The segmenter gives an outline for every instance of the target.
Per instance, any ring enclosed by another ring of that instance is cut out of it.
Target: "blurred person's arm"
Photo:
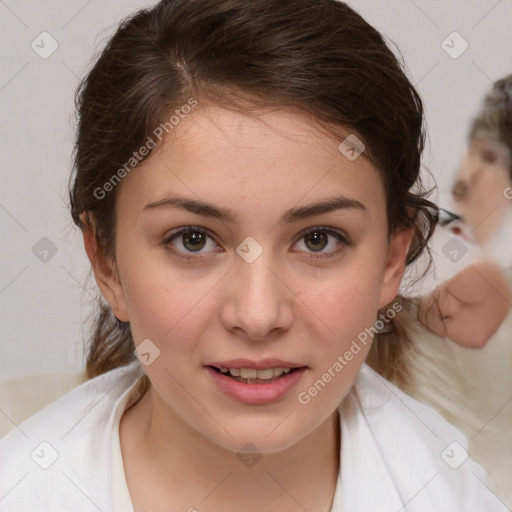
[[[496,332],[506,317],[512,305],[512,292],[505,275],[499,266],[493,263],[481,261],[467,267],[450,279],[440,285],[432,292],[422,299],[418,312],[418,320],[429,329],[441,337],[447,337],[462,345],[474,348],[479,348],[485,345],[490,337]]]

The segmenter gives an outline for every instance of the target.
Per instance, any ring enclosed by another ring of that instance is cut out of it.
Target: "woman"
[[[504,268],[512,267],[512,251],[510,241],[510,232],[512,228],[512,75],[508,75],[496,81],[485,98],[479,113],[472,121],[468,136],[467,146],[462,156],[452,190],[452,195],[455,203],[454,207],[464,223],[460,228],[460,234],[466,237],[468,241],[478,245],[484,257],[497,262]]]
[[[437,220],[437,211],[420,190],[418,179],[424,137],[422,102],[379,33],[343,3],[332,0],[263,1],[167,0],[123,22],[82,84],[78,98],[79,120],[74,174],[70,192],[72,217],[80,228],[98,286],[106,302],[99,313],[87,361],[90,380],[19,427],[0,442],[1,472],[10,475],[0,490],[2,510],[224,510],[235,507],[247,510],[371,511],[506,510],[485,487],[483,470],[466,456],[466,439],[437,413],[411,399],[363,364],[376,331],[391,327],[399,344],[404,342],[397,320],[402,304],[395,301],[405,265],[412,263],[425,247]]]
[[[468,148],[462,158],[453,190],[457,211],[466,222],[459,228],[462,235],[471,233],[469,240],[477,243],[485,260],[476,261],[445,281],[421,301],[418,318],[436,337],[421,330],[413,336],[407,363],[409,373],[419,375],[405,384],[395,382],[409,394],[434,406],[470,438],[470,453],[488,472],[488,485],[508,504],[512,503],[512,440],[510,434],[512,427],[512,346],[511,342],[512,332],[512,266],[510,236],[512,209],[512,74],[496,81],[486,96],[478,114],[472,121],[468,136]],[[439,381],[443,381],[443,390],[438,385]],[[448,397],[446,389],[452,390]]]

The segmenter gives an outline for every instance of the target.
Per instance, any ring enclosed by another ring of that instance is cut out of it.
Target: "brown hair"
[[[404,73],[401,63],[385,43],[381,34],[344,3],[333,0],[166,0],[123,21],[78,89],[76,99],[79,121],[75,147],[74,172],[70,182],[70,201],[73,220],[81,229],[90,228],[89,214],[96,222],[95,237],[115,263],[115,205],[116,189],[100,198],[96,193],[171,114],[192,97],[249,114],[251,107],[294,107],[313,117],[319,125],[340,136],[341,130],[357,134],[367,148],[363,155],[374,163],[381,173],[386,192],[389,232],[412,227],[415,234],[406,263],[412,263],[425,248],[437,222],[437,209],[428,199],[419,179],[421,154],[424,146],[423,106],[417,92]],[[109,308],[104,304],[98,312],[87,358],[87,375],[93,377],[134,360],[134,345],[128,325],[118,326]],[[401,348],[408,342],[397,315],[391,323],[397,342],[373,350],[386,350],[381,361],[388,368],[399,365]]]
[[[507,146],[512,157],[512,75],[509,75],[494,82],[491,91],[485,96],[481,112],[472,121],[470,128],[468,137],[470,140],[477,137],[481,137],[495,140],[503,143]],[[512,181],[512,158],[509,169],[509,175]]]

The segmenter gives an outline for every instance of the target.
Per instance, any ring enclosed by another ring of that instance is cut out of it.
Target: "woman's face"
[[[511,157],[510,152],[506,145],[497,141],[480,138],[476,138],[471,140],[461,159],[459,168],[452,191],[457,213],[463,218],[470,228],[475,239],[479,244],[487,241],[498,226],[506,211],[510,206],[510,201],[505,194],[512,184],[510,176]]]
[[[411,234],[405,231],[388,238],[384,187],[377,171],[362,155],[351,162],[338,150],[338,142],[318,132],[297,113],[290,110],[264,114],[258,120],[214,106],[197,109],[181,120],[161,149],[119,184],[117,203],[117,266],[120,282],[108,275],[97,280],[119,319],[130,322],[136,346],[141,344],[142,361],[152,384],[154,417],[164,421],[181,421],[233,452],[251,441],[263,454],[283,450],[306,436],[330,417],[352,384],[371,344],[365,329],[375,324],[378,309],[395,299]],[[264,368],[263,379],[271,367],[301,367],[272,383],[243,384],[211,367]]]

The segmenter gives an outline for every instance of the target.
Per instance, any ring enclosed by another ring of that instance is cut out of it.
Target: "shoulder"
[[[81,510],[109,509],[106,502],[110,469],[110,438],[115,411],[122,400],[135,385],[144,372],[137,361],[129,365],[111,371],[85,382],[25,421],[0,440],[0,497],[0,511],[72,510],[74,506]]]
[[[445,436],[454,437],[465,443],[465,436],[457,429],[444,419],[442,415],[430,407],[416,400],[401,390],[396,386],[381,376],[364,363],[356,379],[354,387],[360,407],[364,412],[365,418],[372,423],[378,424],[382,428],[392,428],[397,425],[406,425],[412,427],[417,427],[421,426],[435,437]],[[383,413],[394,411],[393,415],[384,419],[383,423]]]
[[[353,473],[347,476],[348,480],[372,481],[372,486],[363,499],[367,507],[385,511],[403,509],[406,505],[409,512],[432,510],[449,512],[502,511],[508,510],[487,488],[485,471],[468,456],[468,443],[466,437],[434,410],[410,397],[375,372],[364,363],[354,384],[340,410],[342,421],[342,463]],[[354,501],[350,503],[351,495],[349,491],[346,505],[348,510],[360,503],[354,493]]]

